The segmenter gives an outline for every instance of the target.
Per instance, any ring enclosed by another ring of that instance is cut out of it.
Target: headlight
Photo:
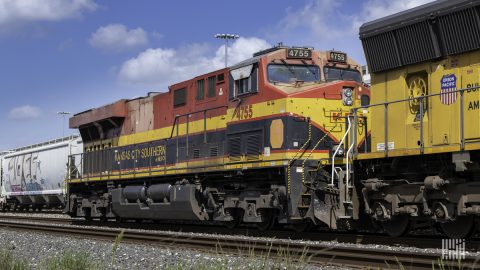
[[[349,88],[344,88],[343,90],[344,96],[348,97],[352,97],[353,91],[353,89]]]
[[[336,156],[342,157],[344,154],[344,150],[342,145],[334,145],[332,148],[332,154],[335,154],[336,151]],[[338,152],[337,150],[338,148]]]
[[[353,89],[351,88],[343,88],[342,94],[343,104],[343,105],[348,106],[352,106],[353,104]]]

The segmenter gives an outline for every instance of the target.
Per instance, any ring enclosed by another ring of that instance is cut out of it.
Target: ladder
[[[357,116],[355,114],[347,116],[347,128],[338,146],[334,152],[331,159],[331,181],[329,185],[330,187],[338,189],[340,192],[340,197],[343,207],[340,212],[340,218],[351,218],[352,208],[353,208],[352,195],[353,189],[354,187],[352,179],[353,171],[353,159],[355,150],[356,138],[356,126]],[[341,147],[343,147],[345,155],[342,159],[344,166],[339,166],[335,164],[337,158],[338,158]]]

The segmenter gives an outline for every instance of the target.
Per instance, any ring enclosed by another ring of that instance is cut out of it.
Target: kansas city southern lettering
[[[116,152],[115,153],[115,160],[116,162],[128,160],[134,160],[151,158],[153,157],[155,161],[159,162],[160,161],[164,161],[165,159],[166,151],[165,146],[151,146],[153,147],[148,147],[128,150],[124,150]]]

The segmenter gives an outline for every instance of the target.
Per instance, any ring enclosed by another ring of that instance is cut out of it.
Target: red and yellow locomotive
[[[330,163],[334,154],[342,160],[344,150],[341,142],[347,127],[346,116],[352,107],[369,104],[369,88],[363,84],[359,66],[344,53],[332,51],[322,52],[307,48],[291,48],[279,46],[257,53],[251,58],[233,66],[205,74],[170,86],[167,93],[150,93],[146,97],[129,100],[121,100],[109,105],[79,113],[70,119],[70,128],[79,128],[84,144],[84,154],[70,157],[68,180],[67,209],[70,215],[104,219],[210,220],[221,222],[231,226],[241,223],[252,223],[265,230],[274,223],[289,224],[301,230],[311,223],[337,228],[341,224],[340,217],[351,219],[353,205],[346,198],[349,191],[330,185],[331,179]],[[369,148],[367,122],[354,132],[364,142],[359,144],[360,152]]]

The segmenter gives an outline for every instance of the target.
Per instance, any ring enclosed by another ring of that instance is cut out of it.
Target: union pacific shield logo
[[[457,92],[452,92],[456,90],[456,85],[457,79],[455,75],[453,74],[447,74],[449,75],[444,75],[441,80],[441,89],[440,94],[441,92],[440,99],[441,103],[447,105],[453,104],[456,101],[457,97]]]

